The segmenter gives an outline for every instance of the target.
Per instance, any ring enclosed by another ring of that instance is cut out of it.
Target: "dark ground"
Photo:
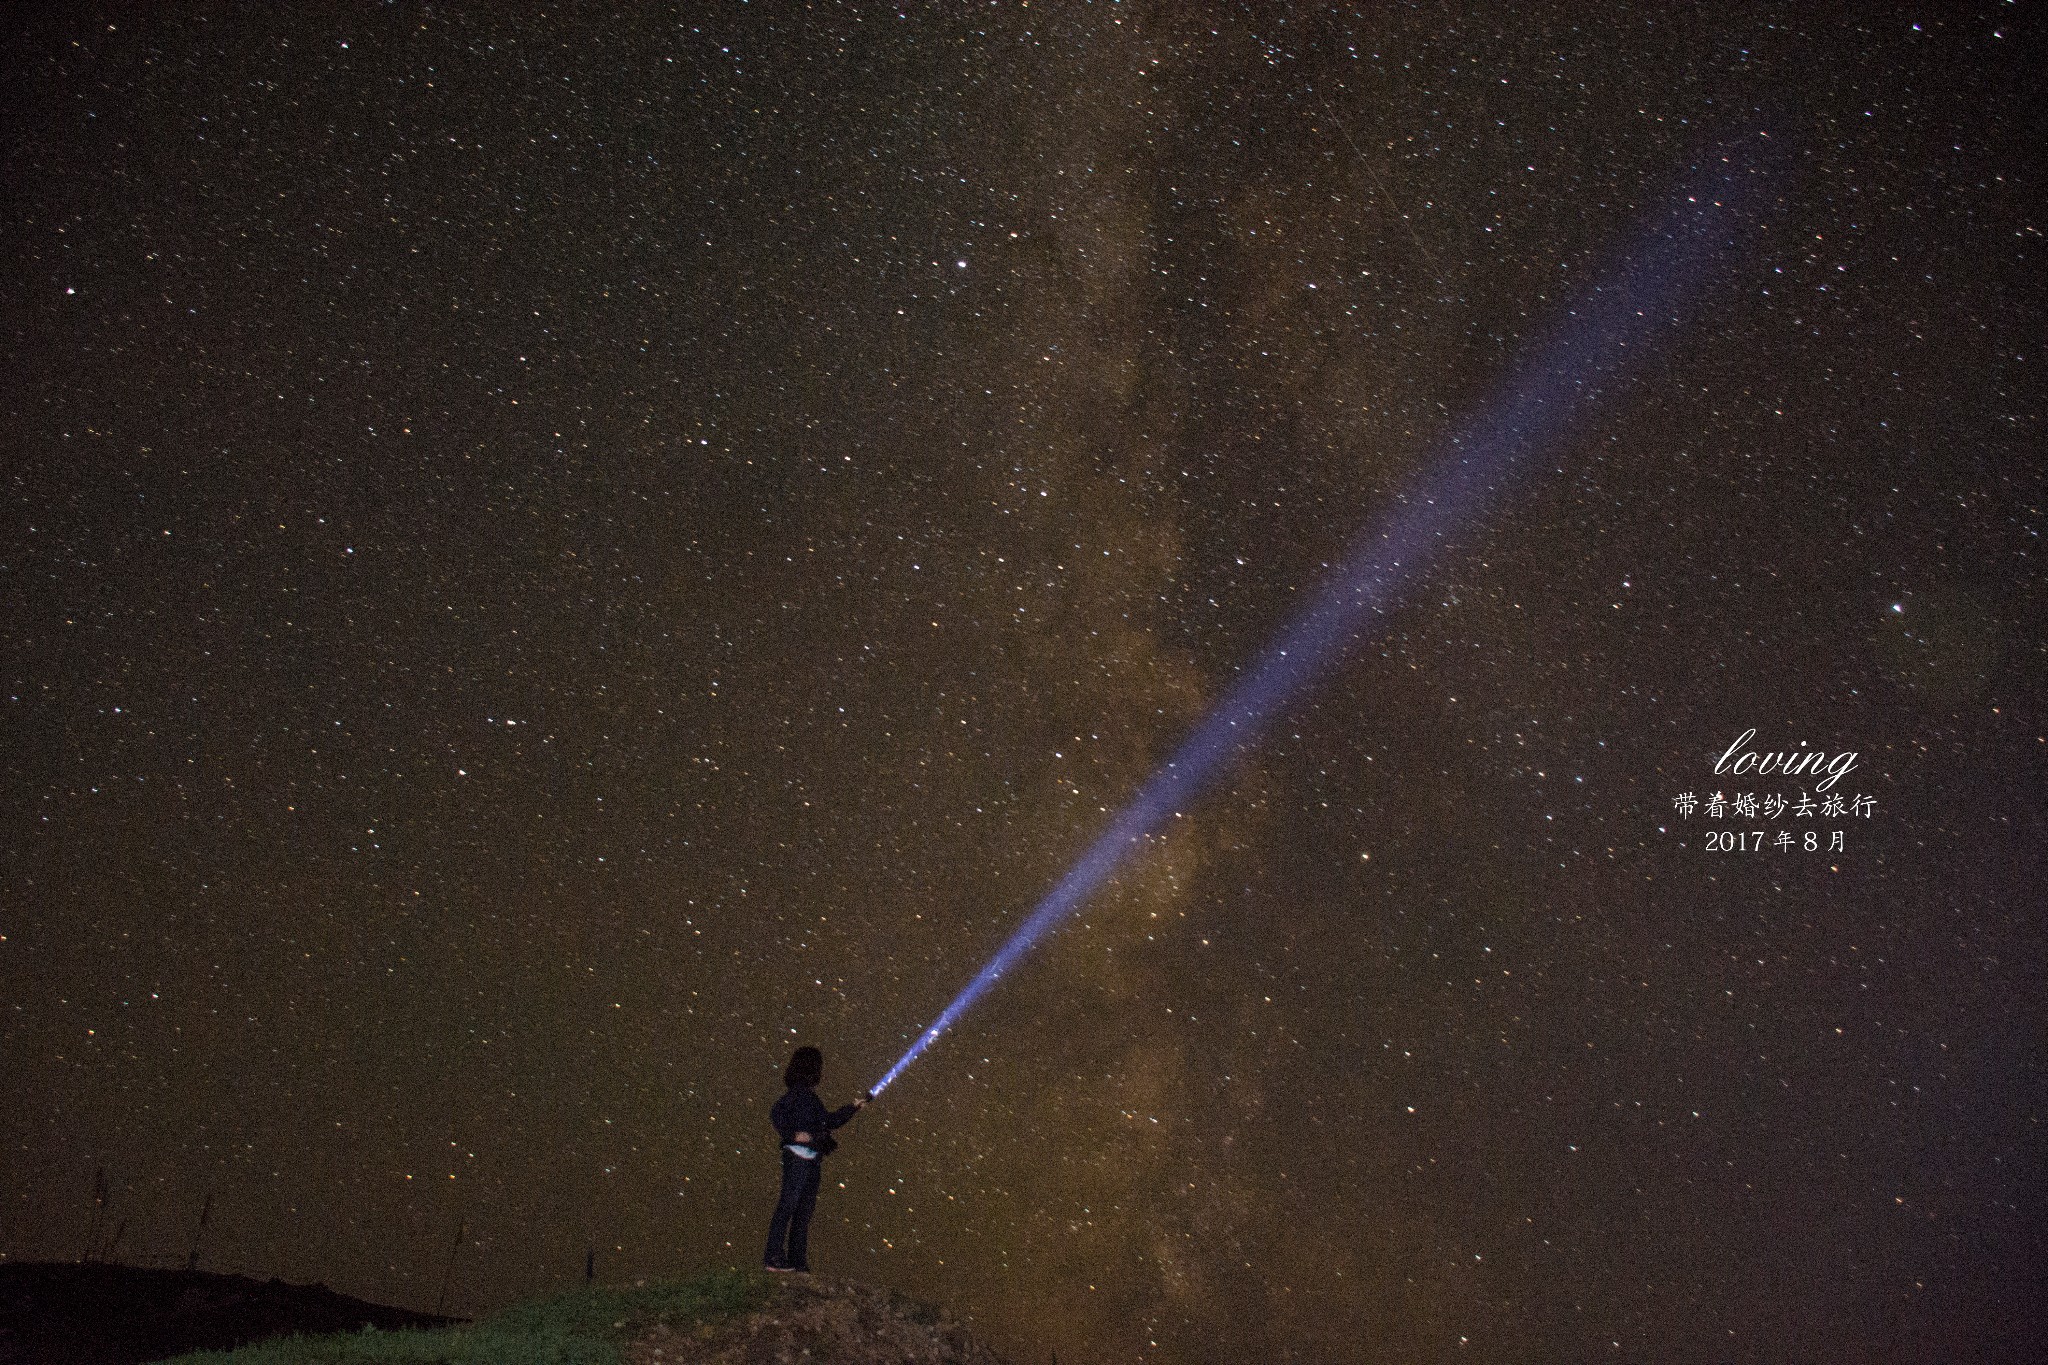
[[[358,1330],[367,1323],[381,1329],[442,1325],[452,1320],[358,1300],[317,1285],[297,1285],[201,1271],[157,1269],[98,1264],[22,1263],[0,1265],[0,1365],[133,1365],[193,1350],[226,1349],[282,1334]]]

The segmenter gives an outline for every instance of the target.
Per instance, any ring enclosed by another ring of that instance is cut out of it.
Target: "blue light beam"
[[[1141,844],[1193,798],[1224,761],[1251,747],[1267,722],[1356,642],[1367,613],[1384,616],[1396,603],[1398,592],[1442,545],[1450,531],[1500,497],[1509,473],[1562,440],[1574,424],[1648,358],[1657,335],[1681,325],[1680,308],[1698,296],[1714,262],[1738,246],[1745,221],[1742,206],[1761,196],[1767,178],[1758,163],[1770,143],[1761,133],[1742,149],[1753,154],[1719,153],[1695,166],[1696,178],[1661,222],[1649,223],[1643,248],[1619,270],[1580,295],[1485,404],[1445,438],[1423,475],[1368,526],[1339,568],[1263,657],[1151,777],[974,978],[914,1041],[869,1093],[882,1092],[1043,938],[1087,900]]]

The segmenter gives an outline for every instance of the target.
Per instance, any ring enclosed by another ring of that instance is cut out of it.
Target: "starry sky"
[[[1293,5],[1178,4],[34,8],[5,33],[0,551],[1,1254],[78,1257],[102,1169],[121,1260],[182,1264],[209,1196],[201,1264],[432,1308],[459,1228],[450,1307],[471,1313],[578,1280],[757,1262],[777,1173],[766,1112],[796,1042],[824,1046],[828,1104],[873,1084],[1212,706],[1579,291],[1629,260],[1644,221],[1727,139],[1771,140],[1778,169],[1688,312],[1442,551],[1312,690],[842,1136],[813,1229],[814,1265],[941,1300],[1021,1360],[2028,1359],[2042,1283],[2043,964],[2042,193],[2030,6]],[[1755,751],[1855,752],[1841,812],[1709,812],[1709,797],[1823,797],[1806,781],[1714,770],[1747,729]]]

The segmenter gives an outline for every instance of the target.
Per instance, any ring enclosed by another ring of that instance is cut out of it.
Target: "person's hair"
[[[821,1079],[823,1062],[821,1050],[813,1046],[802,1046],[795,1050],[785,1071],[784,1080],[786,1088],[817,1085]]]

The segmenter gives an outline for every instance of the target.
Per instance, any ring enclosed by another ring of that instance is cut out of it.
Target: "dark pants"
[[[771,1222],[764,1258],[765,1265],[807,1270],[807,1236],[820,1182],[822,1158],[807,1160],[785,1150],[782,1154],[782,1180],[779,1200]]]

